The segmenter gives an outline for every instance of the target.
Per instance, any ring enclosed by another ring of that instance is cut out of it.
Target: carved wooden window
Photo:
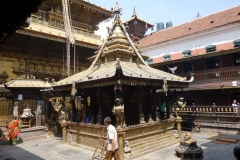
[[[167,61],[171,60],[171,56],[168,54],[163,56],[163,61]]]
[[[233,41],[234,48],[240,48],[240,39],[236,39],[238,40]]]
[[[206,53],[210,53],[216,51],[216,45],[210,45],[205,48],[206,49]]]
[[[186,50],[182,52],[182,56],[184,57],[188,57],[191,56],[191,50]]]

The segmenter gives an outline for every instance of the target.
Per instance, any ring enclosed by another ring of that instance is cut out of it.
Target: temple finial
[[[120,13],[122,9],[120,8],[119,7],[118,3],[117,1],[113,12],[115,14],[120,14]]]
[[[137,16],[136,14],[135,7],[134,5],[134,9],[132,17]]]

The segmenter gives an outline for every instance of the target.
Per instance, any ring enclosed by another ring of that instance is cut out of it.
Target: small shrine
[[[179,145],[177,146],[175,150],[176,152],[176,156],[180,158],[188,159],[201,160],[203,159],[203,152],[202,148],[197,145],[197,141],[196,140],[191,138],[191,134],[189,132],[184,136],[184,140],[181,140]]]
[[[44,115],[41,114],[44,113],[44,99],[42,95],[41,89],[50,89],[51,85],[47,82],[37,79],[35,79],[35,77],[29,73],[25,73],[18,79],[16,79],[4,84],[6,88],[10,90],[12,95],[13,107],[13,116],[23,121],[23,123],[22,127],[29,128],[32,126],[32,121],[34,121],[34,125],[42,126],[43,122],[44,118],[43,120]]]
[[[156,94],[156,89],[161,89],[167,97],[169,89],[188,87],[189,82],[193,82],[193,77],[189,79],[181,77],[152,68],[145,63],[148,57],[141,55],[141,53],[136,47],[132,41],[123,22],[120,18],[121,9],[117,3],[113,12],[113,20],[112,27],[108,28],[108,33],[104,42],[94,56],[89,58],[92,63],[90,67],[86,70],[54,83],[53,88],[53,97],[49,99],[53,109],[50,114],[57,121],[62,125],[63,143],[66,143],[66,128],[69,128],[68,132],[72,136],[70,144],[85,146],[94,148],[101,133],[104,117],[111,117],[114,126],[116,126],[119,138],[119,152],[122,160],[124,156],[124,141],[128,140],[128,144],[132,150],[131,155],[136,156],[146,152],[137,145],[131,146],[132,142],[138,144],[141,138],[145,143],[138,145],[151,146],[151,150],[160,147],[159,144],[163,144],[161,136],[168,137],[164,144],[177,143],[171,131],[175,122],[175,118],[170,118],[170,110],[169,103],[167,103],[166,110],[167,119],[160,121],[157,109]]]

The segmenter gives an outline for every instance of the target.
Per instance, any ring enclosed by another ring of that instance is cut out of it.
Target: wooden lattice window
[[[206,53],[208,53],[216,51],[216,45],[210,45],[205,48],[206,49]]]

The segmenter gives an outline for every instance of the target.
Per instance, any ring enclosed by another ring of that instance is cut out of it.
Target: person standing
[[[114,159],[115,160],[120,160],[119,154],[118,151],[118,145],[117,136],[117,132],[115,128],[111,123],[112,122],[110,117],[106,117],[105,119],[104,117],[104,123],[107,127],[107,151],[105,156],[105,160],[112,160],[113,157]]]
[[[13,119],[8,126],[9,130],[9,144],[16,145],[17,143],[19,132],[20,134],[22,123],[21,125],[21,120],[17,120],[16,116],[15,118],[14,116]]]
[[[166,105],[166,101],[164,97],[162,95],[161,100],[158,104],[159,105],[160,117],[161,120],[164,120],[165,111]]]
[[[234,106],[235,108],[236,113],[238,113],[238,108],[237,101],[235,99],[232,104],[233,108]]]

